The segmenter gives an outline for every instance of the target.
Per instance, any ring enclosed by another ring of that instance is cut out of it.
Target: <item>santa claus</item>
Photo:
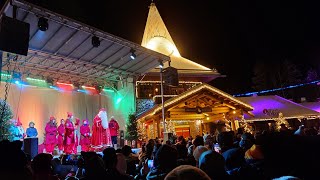
[[[107,113],[105,108],[101,108],[98,113],[93,120],[92,135],[92,145],[96,146],[105,145],[109,145],[111,144],[111,140],[110,133],[108,126]]]
[[[87,152],[89,149],[90,143],[91,145],[90,139],[91,135],[90,130],[90,126],[88,120],[83,120],[83,125],[81,125],[80,129],[80,133],[81,135],[80,140],[81,150]]]
[[[46,124],[45,131],[45,148],[46,152],[52,154],[57,143],[57,137],[56,139],[57,134],[57,130],[56,119],[52,116],[51,116],[48,123]]]

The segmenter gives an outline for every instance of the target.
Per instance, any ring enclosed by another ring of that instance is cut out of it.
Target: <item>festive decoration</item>
[[[4,101],[0,99],[0,114],[2,115],[2,119],[0,116],[0,141],[5,140],[12,140],[13,137],[12,136],[9,131],[11,125],[9,121],[13,116],[12,111],[9,105]]]
[[[320,82],[320,80],[315,80],[317,81],[307,82],[309,83],[304,83],[293,85],[288,86],[280,88],[271,89],[259,91],[251,92],[247,93],[239,94],[234,95],[234,97],[249,96],[256,94],[262,94],[272,92],[279,91],[287,89],[291,89],[294,88],[308,85],[312,84],[316,84]]]
[[[176,134],[175,129],[175,127],[174,122],[170,120],[171,121],[166,121],[166,132],[173,133],[175,135]]]
[[[202,84],[197,86],[196,86],[182,93],[178,96],[172,98],[166,101],[165,100],[164,107],[165,108],[181,100],[191,96],[196,93],[203,90],[208,90],[213,92],[224,97],[225,98],[234,102],[245,107],[246,108],[253,110],[254,109],[252,106],[245,103],[237,99],[231,95],[224,92],[205,83]],[[147,113],[138,118],[140,119],[139,120],[151,115],[154,115],[162,110],[162,105],[158,105],[153,109],[152,113]]]
[[[280,111],[279,116],[279,117],[275,119],[276,123],[276,130],[279,131],[280,131],[282,123],[283,124],[284,124],[286,128],[290,129],[290,126],[287,120],[284,118],[282,113]]]
[[[136,118],[135,114],[129,114],[126,128],[126,134],[125,138],[130,141],[137,140],[138,138],[138,130],[137,125]]]
[[[137,122],[138,134],[138,139],[141,141],[145,141],[147,138],[146,124],[145,123]]]

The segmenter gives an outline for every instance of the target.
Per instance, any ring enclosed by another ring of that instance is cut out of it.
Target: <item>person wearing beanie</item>
[[[218,180],[225,180],[230,179],[230,177],[225,170],[225,161],[223,156],[215,151],[209,150],[210,151],[203,152],[200,157],[199,162],[199,168],[205,172],[211,179]]]
[[[193,153],[193,155],[196,161],[197,166],[198,168],[199,157],[200,159],[201,154],[205,152],[206,151],[208,151],[208,148],[204,146],[199,146],[197,147],[196,147]]]

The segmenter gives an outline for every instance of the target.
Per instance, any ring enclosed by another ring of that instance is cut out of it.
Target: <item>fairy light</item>
[[[254,109],[252,106],[245,103],[237,99],[231,95],[220,90],[209,85],[205,83],[201,83],[203,84],[194,87],[183,93],[178,96],[172,98],[166,101],[165,100],[164,107],[165,108],[179,101],[188,97],[189,97],[197,92],[198,92],[205,89],[216,93],[225,97],[226,98],[227,98],[238,104],[239,104],[252,111]],[[141,119],[151,115],[155,115],[157,113],[162,110],[162,106],[160,105],[157,106],[144,113],[145,114],[138,119]]]
[[[309,83],[304,83],[293,85],[288,86],[280,88],[271,89],[259,91],[251,92],[240,94],[238,94],[234,95],[234,97],[249,96],[256,94],[263,94],[271,92],[279,91],[287,89],[291,89],[294,88],[308,85],[312,84],[316,84],[320,82],[320,80],[315,80],[317,81],[307,82]]]

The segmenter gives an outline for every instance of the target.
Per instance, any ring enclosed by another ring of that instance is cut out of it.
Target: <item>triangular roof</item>
[[[164,102],[164,109],[168,109],[177,105],[191,98],[195,98],[194,96],[198,94],[201,95],[209,93],[211,97],[215,96],[216,101],[219,101],[223,103],[223,104],[227,104],[237,108],[242,109],[247,113],[251,115],[250,110],[251,112],[254,108],[250,105],[234,97],[233,96],[205,83],[196,86],[182,93],[175,97],[171,98]],[[141,119],[161,112],[162,108],[162,104],[159,104],[143,113],[139,115],[137,119]]]
[[[273,120],[279,117],[279,113],[281,112],[282,113],[284,118],[287,119],[293,119],[298,118],[296,119],[309,118],[317,118],[320,114],[317,112],[306,107],[296,103],[289,100],[276,95],[271,95],[269,96],[260,96],[242,97],[238,97],[238,99],[253,106],[254,108],[253,112],[252,113],[256,116],[252,117],[245,117],[246,120],[258,121],[261,120]]]
[[[171,60],[171,66],[179,70],[183,70],[181,72],[186,74],[191,73],[199,73],[203,74],[220,75],[216,70],[213,70],[197,63],[185,58],[181,57],[181,56],[173,40],[160,15],[158,10],[154,3],[150,3],[149,12],[141,45],[144,47],[148,48],[161,53],[165,55],[170,56]],[[169,67],[168,63],[164,63],[164,67]],[[154,72],[158,72],[160,71],[155,69],[150,72],[156,71]]]

